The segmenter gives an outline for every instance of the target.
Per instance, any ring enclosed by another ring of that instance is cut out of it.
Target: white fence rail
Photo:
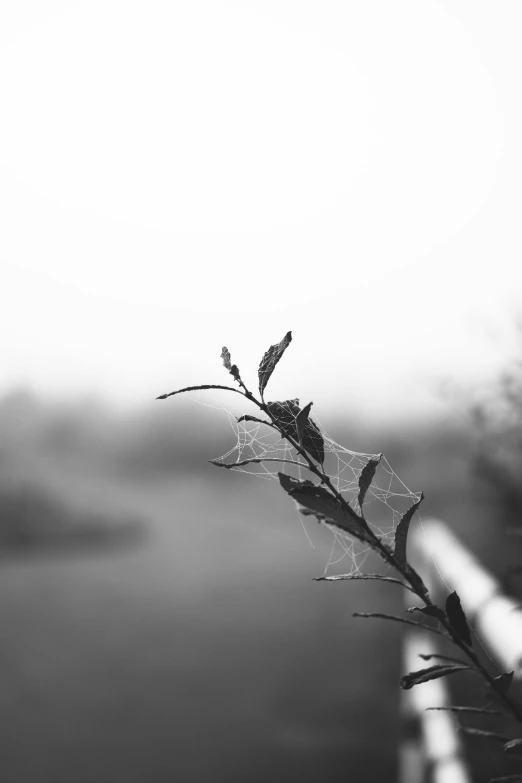
[[[436,601],[453,590],[457,591],[465,612],[481,641],[490,652],[502,671],[514,671],[514,677],[522,682],[522,608],[517,601],[504,595],[499,583],[443,522],[429,518],[410,535],[411,559]],[[463,755],[457,723],[452,713],[445,711],[427,711],[427,707],[442,707],[451,704],[447,682],[439,678],[403,692],[402,709],[405,731],[399,759],[399,783],[472,783]],[[415,631],[407,634],[404,641],[403,664],[405,673],[417,670],[425,665],[419,655],[424,654],[433,655],[438,651],[430,635]]]
[[[514,678],[522,679],[522,609],[519,602],[504,595],[500,584],[467,549],[445,524],[431,518],[416,529],[411,541],[415,554],[422,560],[422,574],[428,574],[428,581],[432,583],[435,590],[442,584],[452,591],[456,589],[466,614],[479,636],[503,670],[514,671]]]

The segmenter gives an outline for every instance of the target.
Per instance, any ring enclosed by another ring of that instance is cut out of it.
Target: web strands
[[[397,475],[383,455],[351,451],[333,440],[318,423],[313,421],[324,442],[324,469],[335,487],[359,514],[359,481],[362,471],[371,459],[380,461],[366,494],[364,505],[364,511],[367,522],[382,541],[392,546],[396,528],[402,515],[419,497],[419,493],[412,492]],[[234,446],[214,462],[234,465],[233,469],[264,480],[278,480],[278,472],[283,472],[300,480],[311,479],[316,483],[316,478],[307,468],[302,458],[285,438],[272,426],[235,415],[224,407],[236,439]],[[370,551],[369,547],[336,527],[328,526],[333,536],[332,548],[325,572],[342,562],[342,573],[359,574],[366,558]],[[297,399],[276,404],[285,408],[285,420],[291,421],[299,410]]]

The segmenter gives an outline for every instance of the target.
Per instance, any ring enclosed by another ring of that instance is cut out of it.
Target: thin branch
[[[418,654],[423,660],[428,661],[432,659],[444,660],[453,663],[460,664],[464,664],[465,662],[461,660],[451,656],[435,653],[430,654]]]
[[[449,638],[447,634],[431,626],[421,623],[396,616],[382,613],[359,613],[357,612],[353,614],[354,617],[386,619],[410,625],[417,627],[442,636],[445,638]]]
[[[510,737],[499,733],[481,729],[470,727],[463,726],[459,726],[458,730],[468,735],[480,737],[486,739],[490,739],[495,740],[501,742],[510,742]]]
[[[252,458],[234,463],[223,463],[216,460],[209,460],[210,463],[219,467],[230,469],[235,468],[254,463],[274,462],[291,464],[308,469],[308,465],[302,462],[283,458]]]
[[[239,394],[244,397],[245,395],[241,390],[231,387],[220,385],[212,385],[204,384],[206,385],[193,386],[174,391],[170,393],[161,395],[155,399],[160,400],[166,399],[171,396],[186,392],[201,390],[216,389],[226,390],[234,392]]]
[[[414,594],[416,594],[412,587],[406,583],[398,579],[375,574],[357,575],[350,575],[344,574],[342,575],[334,575],[330,576],[314,577],[314,581],[331,581],[354,580],[377,580],[384,581],[399,585],[403,587]]]
[[[482,714],[495,715],[505,717],[505,714],[498,711],[483,708],[463,706],[441,706],[437,707],[430,707],[426,708],[426,711],[448,711],[460,713],[460,712],[467,713],[478,713]]]

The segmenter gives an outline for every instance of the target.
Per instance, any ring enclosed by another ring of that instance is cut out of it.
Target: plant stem
[[[240,386],[244,389],[244,396],[252,402],[270,418],[273,427],[285,438],[295,450],[306,462],[306,467],[319,478],[322,484],[326,485],[342,506],[345,511],[364,525],[371,537],[370,544],[374,550],[378,552],[385,562],[396,570],[411,587],[411,591],[427,606],[433,605],[429,592],[419,575],[409,564],[404,564],[396,558],[393,551],[384,543],[377,536],[368,525],[363,515],[359,516],[342,495],[334,486],[329,477],[322,469],[318,468],[300,443],[284,430],[273,415],[264,400],[260,401],[249,391],[241,379],[239,379]],[[495,693],[505,708],[518,722],[522,724],[522,707],[504,691],[502,686],[489,672],[480,661],[474,651],[456,634],[445,613],[443,609],[439,621],[451,640],[467,657],[477,671]]]

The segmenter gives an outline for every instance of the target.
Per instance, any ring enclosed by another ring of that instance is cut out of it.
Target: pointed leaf
[[[504,749],[506,752],[513,751],[522,751],[522,738],[516,738],[511,740],[504,745]]]
[[[392,583],[401,586],[410,591],[413,589],[410,586],[396,578],[384,576],[379,574],[360,574],[356,575],[348,574],[340,574],[338,575],[314,577],[314,581],[330,581],[355,580],[377,580]],[[306,512],[302,510],[302,514],[310,515],[314,512]]]
[[[318,427],[312,419],[308,419],[304,427],[303,438],[303,447],[305,450],[314,460],[322,465],[324,462],[324,440]]]
[[[297,440],[297,427],[296,420],[300,410],[299,405],[299,398],[282,401],[275,401],[266,403],[266,407],[274,421],[280,429],[291,437]]]
[[[358,502],[361,509],[363,505],[366,494],[373,480],[376,469],[382,457],[382,453],[375,459],[370,459],[361,472],[358,483],[359,487]]]
[[[251,422],[268,425],[268,426],[272,426],[271,422],[263,420],[251,415],[242,415],[242,416],[236,419],[237,423],[240,423],[244,421]]]
[[[431,654],[418,654],[422,659],[428,661],[432,659],[437,659],[459,664],[466,664],[459,659],[449,656],[443,654],[435,653]]]
[[[488,783],[522,783],[522,774],[514,774],[512,775],[502,776],[493,778],[488,781]]]
[[[299,399],[293,399],[280,402],[268,402],[266,406],[274,420],[284,434],[299,442],[299,434],[298,423],[299,417],[302,412],[299,406]],[[313,420],[307,418],[302,425],[303,427],[302,440],[302,446],[313,459],[321,464],[324,462],[324,441],[319,429]]]
[[[306,508],[299,508],[299,513],[303,516],[311,516],[315,517],[318,523],[328,523],[328,519],[322,514],[318,512],[312,511]]]
[[[231,365],[231,355],[227,347],[223,346],[221,354],[222,361],[224,366],[235,379],[235,380],[239,380],[239,371],[236,365]]]
[[[217,389],[231,391],[240,394],[244,396],[242,392],[238,389],[231,387],[221,385],[209,384],[205,384],[201,385],[188,387],[164,394],[161,395],[156,398],[158,400],[162,400],[175,395],[186,392],[204,390],[213,389]]]
[[[406,548],[408,532],[410,523],[413,516],[419,507],[425,495],[421,492],[419,500],[412,505],[402,516],[398,524],[395,534],[395,546],[394,553],[396,558],[401,564],[406,565],[407,561],[406,556]]]
[[[475,736],[480,737],[486,739],[492,739],[500,742],[504,742],[509,741],[509,737],[496,732],[471,727],[461,726],[460,730],[466,734],[471,736]]]
[[[258,370],[259,386],[259,390],[262,397],[269,379],[275,368],[292,339],[292,334],[289,330],[281,342],[270,346],[263,356]]]
[[[448,638],[447,634],[423,623],[411,620],[401,617],[384,613],[370,612],[372,613],[365,613],[355,612],[352,616],[362,618],[370,618],[385,619],[404,624],[417,627],[432,633]]]
[[[408,612],[411,613],[419,612],[428,616],[437,618],[439,620],[444,618],[444,613],[438,606],[434,605],[422,606],[424,607],[416,606],[407,609]]]
[[[447,598],[445,607],[447,616],[452,628],[459,637],[470,647],[472,646],[472,638],[465,614],[462,608],[459,596],[455,590]]]
[[[511,686],[514,674],[514,670],[510,672],[506,672],[494,678],[494,681],[503,693],[507,693]]]
[[[221,354],[221,356],[223,363],[224,367],[229,371],[231,370],[231,355],[227,347],[223,346]]]
[[[300,410],[296,418],[296,422],[297,436],[298,441],[302,446],[304,432],[309,416],[311,408],[313,403],[309,402],[304,408]]]
[[[420,684],[471,668],[469,665],[443,664],[445,665],[436,665],[404,675],[401,679],[400,684],[402,689],[410,689],[414,686]]]
[[[290,494],[293,490],[299,487],[304,486],[314,486],[312,482],[308,481],[300,481],[286,474],[279,472],[278,476],[280,484],[285,491]]]
[[[279,479],[282,486],[293,499],[310,511],[324,517],[326,522],[334,525],[362,540],[370,541],[370,534],[363,520],[349,506],[344,507],[339,500],[323,487],[314,485],[310,482],[299,482],[279,472]]]
[[[472,713],[492,715],[500,716],[505,717],[504,714],[498,711],[484,708],[463,706],[441,706],[437,707],[430,707],[426,708],[426,711],[449,711],[457,713]]]

